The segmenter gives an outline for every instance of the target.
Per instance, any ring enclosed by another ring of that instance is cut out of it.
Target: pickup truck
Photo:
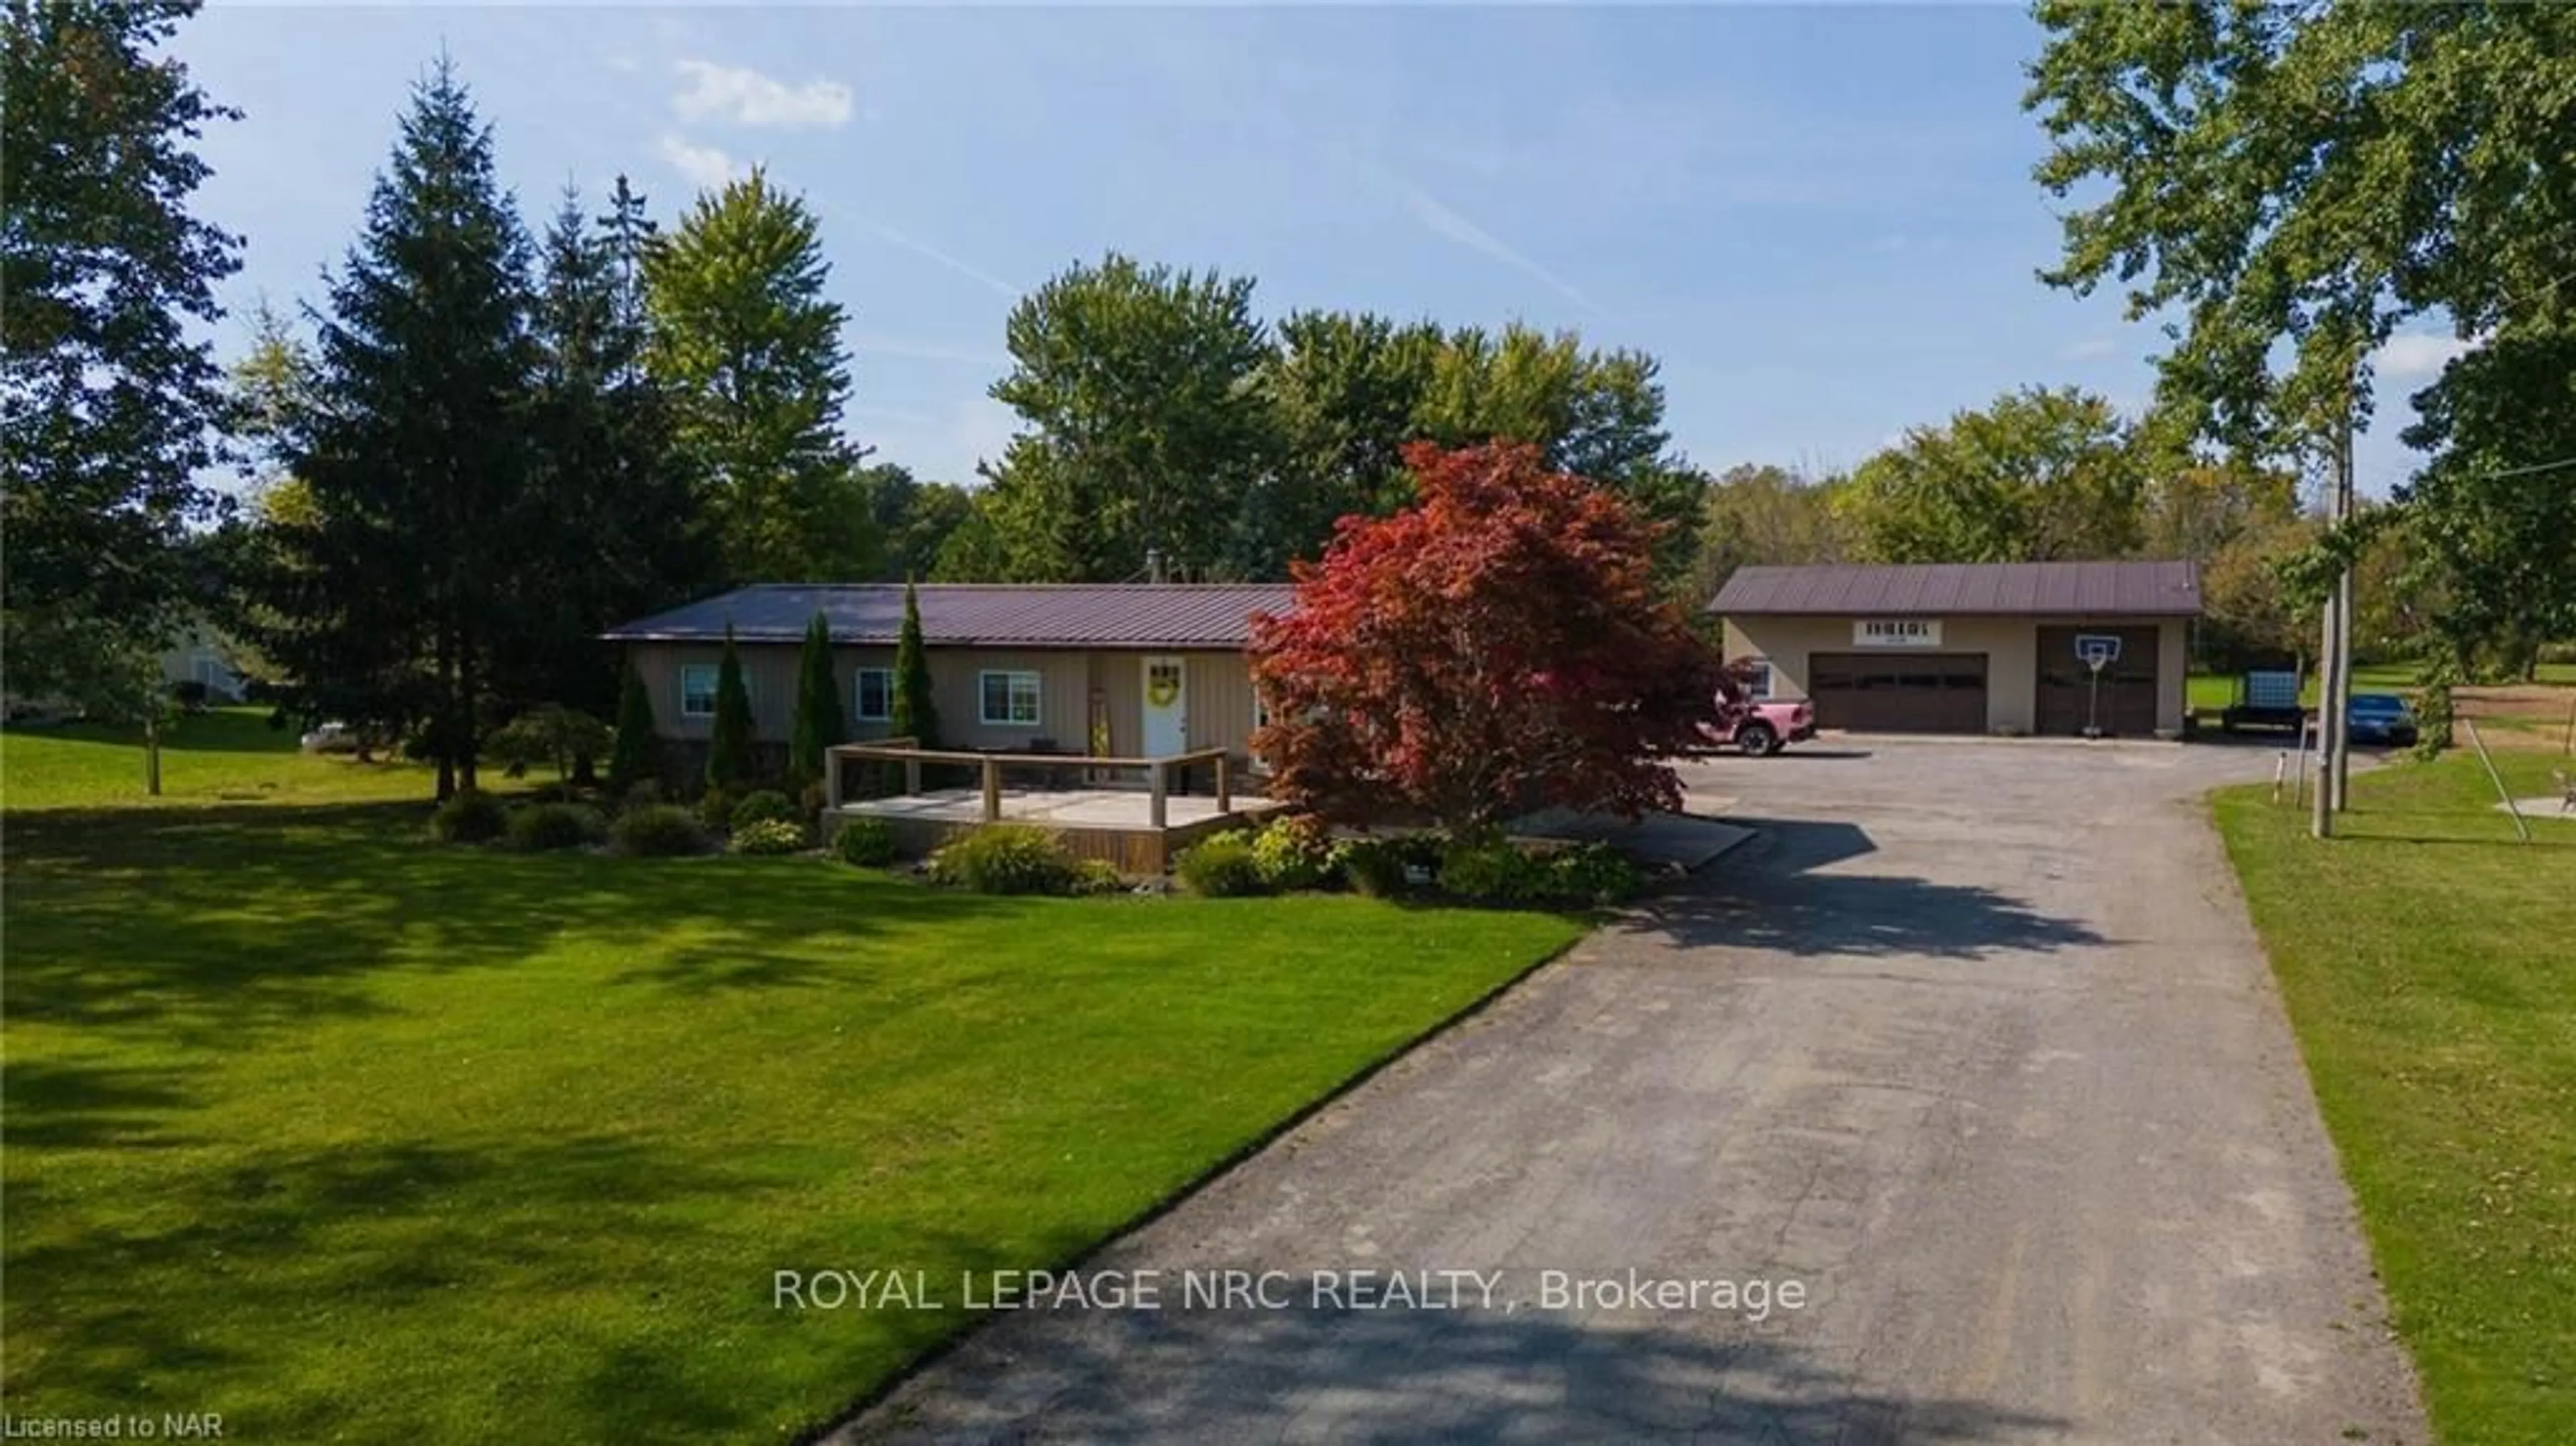
[[[1753,757],[1769,756],[1788,744],[1813,738],[1815,729],[1812,705],[1802,700],[1763,700],[1752,698],[1743,685],[1750,671],[1739,664],[1731,664],[1721,673],[1715,719],[1701,725],[1701,732],[1713,747],[1734,747]]]

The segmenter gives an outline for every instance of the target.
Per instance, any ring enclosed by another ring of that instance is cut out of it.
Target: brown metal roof
[[[1932,616],[1936,615],[2192,617],[2202,612],[2198,564],[2177,559],[1989,564],[1748,566],[1736,570],[1709,606],[1710,612],[1728,615]]]
[[[1293,587],[1285,583],[1226,585],[1174,584],[922,584],[919,595],[925,642],[945,646],[1096,647],[1243,647],[1249,640],[1249,619],[1254,612],[1285,613],[1293,603]],[[893,644],[901,627],[904,588],[900,585],[765,584],[746,587],[622,625],[602,635],[609,641],[720,641],[729,623],[743,641],[797,641],[820,611],[835,641],[847,644]]]

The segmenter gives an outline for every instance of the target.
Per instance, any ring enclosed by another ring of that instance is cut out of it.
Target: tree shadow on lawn
[[[627,1415],[741,1427],[739,1414],[711,1417],[713,1403],[655,1391],[678,1376],[685,1348],[615,1340],[617,1309],[584,1311],[585,1292],[635,1297],[671,1284],[674,1263],[699,1261],[749,1292],[767,1276],[721,1247],[698,1204],[718,1199],[739,1210],[791,1182],[617,1138],[585,1137],[556,1141],[402,1142],[250,1153],[205,1176],[187,1200],[161,1200],[148,1213],[99,1215],[96,1202],[13,1186],[11,1397],[21,1413],[89,1414],[111,1410],[222,1410],[233,1427],[264,1439],[317,1439],[378,1402],[353,1399],[388,1384],[377,1375],[434,1376],[450,1364],[439,1350],[473,1340],[453,1379],[427,1383],[441,1397],[488,1397],[540,1386],[570,1394],[576,1383],[533,1379],[487,1333],[499,1329],[527,1348],[597,1333],[600,1357],[621,1351],[631,1367],[616,1373]],[[320,1347],[346,1353],[346,1367],[317,1392],[298,1352]],[[509,1403],[493,1399],[496,1423]]]
[[[1823,821],[1730,818],[1730,822],[1757,830],[1760,837],[1640,909],[1625,921],[1629,928],[1662,935],[1677,945],[1763,950],[1799,957],[1922,955],[1945,959],[1972,959],[2003,951],[2049,952],[2108,941],[2083,922],[2044,914],[2003,892],[1980,886],[1943,884],[1906,876],[1820,873],[1826,866],[1873,853],[1877,847],[1857,824]]]
[[[1287,1288],[1291,1309],[1118,1311],[1010,1315],[987,1327],[917,1383],[813,1439],[840,1446],[946,1441],[1182,1442],[1275,1439],[1282,1430],[1340,1441],[1689,1441],[1734,1443],[1879,1442],[1963,1443],[2061,1437],[2072,1423],[2054,1415],[1867,1384],[1792,1337],[1793,1325],[1776,1312],[1765,1326],[1681,1311],[1587,1316],[1535,1309],[1533,1270],[1508,1276],[1502,1292],[1524,1292],[1522,1307],[1447,1311],[1311,1309],[1311,1277],[1299,1275]]]
[[[0,1062],[0,1098],[6,1101],[6,1143],[18,1150],[81,1149],[163,1149],[196,1143],[167,1129],[167,1117],[193,1105],[189,1071],[167,1067],[109,1065],[14,1058]]]
[[[933,892],[810,859],[626,859],[591,853],[522,855],[429,842],[418,805],[65,812],[11,818],[7,900],[10,953],[5,1006],[10,1019],[172,1035],[189,1044],[244,1048],[271,1031],[381,1011],[367,979],[389,969],[448,971],[515,964],[564,936],[666,956],[624,979],[692,990],[810,985],[867,968],[863,957],[826,964],[809,953],[816,935],[867,937],[1025,907],[1024,902]],[[702,922],[710,942],[673,941],[673,931]]]

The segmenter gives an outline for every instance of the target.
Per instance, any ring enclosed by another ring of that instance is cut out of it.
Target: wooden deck
[[[1150,818],[1152,798],[1142,790],[1114,788],[1070,788],[1062,789],[1003,789],[997,798],[1000,820],[1048,829],[1077,857],[1105,860],[1126,876],[1148,876],[1166,873],[1179,853],[1209,835],[1255,824],[1283,806],[1267,799],[1232,798],[1224,809],[1213,796],[1167,795],[1163,801],[1166,822],[1158,830]],[[981,789],[951,789],[847,802],[827,814],[827,826],[856,815],[885,819],[892,827],[899,850],[908,857],[920,857],[986,821],[986,800]]]
[[[1220,748],[1148,757],[925,750],[909,737],[834,746],[826,751],[826,831],[837,831],[833,820],[865,815],[889,821],[900,853],[923,856],[960,834],[991,822],[1017,822],[1048,829],[1077,857],[1107,861],[1123,875],[1142,876],[1166,873],[1179,853],[1202,838],[1252,823],[1282,806],[1263,799],[1237,799],[1234,790],[1236,761]],[[892,788],[876,797],[853,798],[845,789],[848,764],[900,776]],[[924,787],[932,769],[971,771],[981,782],[975,789]],[[1092,782],[1138,774],[1142,788],[1054,785]],[[1202,771],[1213,786],[1213,796],[1174,792],[1176,780],[1184,789]]]

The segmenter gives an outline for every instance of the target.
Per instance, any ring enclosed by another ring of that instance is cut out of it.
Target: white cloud
[[[721,187],[740,173],[740,167],[726,152],[716,147],[697,145],[674,133],[665,133],[660,139],[657,149],[659,156],[692,185],[706,190]]]
[[[2429,379],[2439,374],[2449,362],[2475,349],[2478,342],[2435,333],[2401,333],[2390,337],[2374,358],[2376,371],[2382,378],[2408,381]]]
[[[1599,310],[1598,305],[1581,291],[1485,229],[1417,187],[1397,180],[1397,188],[1416,218],[1435,234],[1457,243],[1529,275],[1587,310]]]
[[[844,126],[852,114],[853,94],[845,84],[817,79],[793,87],[749,68],[721,66],[707,61],[683,60],[676,67],[690,82],[674,99],[675,110],[683,120],[717,119],[745,126],[791,129]]]
[[[910,251],[982,284],[1007,300],[1018,301],[1022,289],[944,251],[883,225],[873,225],[871,230],[889,243]]]
[[[2096,359],[2110,355],[2115,347],[2113,340],[2105,337],[2092,337],[2078,340],[2065,348],[2059,353],[2059,359],[2065,361],[2078,361]]]

